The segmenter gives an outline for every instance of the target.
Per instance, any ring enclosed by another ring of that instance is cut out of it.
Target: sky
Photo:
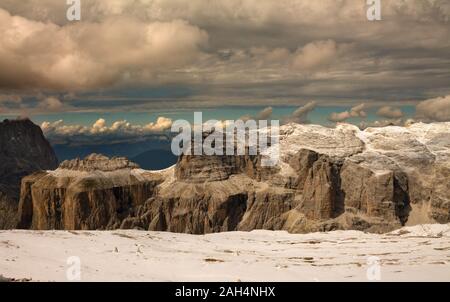
[[[392,124],[403,124],[407,121],[441,122],[450,120],[450,4],[449,0],[381,0],[381,21],[367,20],[367,5],[365,0],[117,0],[81,0],[81,21],[69,21],[66,16],[68,5],[63,0],[0,0],[0,117],[26,116],[39,123],[47,135],[95,135],[118,132],[129,133],[157,132],[169,128],[173,119],[193,117],[193,111],[202,111],[211,118],[222,119],[245,117],[277,118],[287,122],[312,122],[327,125],[343,122],[351,122],[365,127]]]

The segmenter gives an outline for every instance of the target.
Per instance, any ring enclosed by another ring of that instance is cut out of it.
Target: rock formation
[[[39,172],[23,178],[19,210],[19,228],[46,229],[112,229],[119,228],[123,220],[130,215],[135,215],[134,211],[153,195],[156,187],[162,180],[159,174],[155,174],[142,170],[135,164],[124,158],[114,158],[110,159],[101,155],[93,154],[82,160],[78,159],[63,162],[55,171]]]
[[[58,161],[55,154],[49,143],[45,138],[40,128],[27,119],[20,119],[18,120],[5,120],[0,123],[0,229],[13,228],[17,222],[17,213],[21,181],[22,177],[39,170],[56,169]]]
[[[363,131],[354,126],[343,124],[333,128],[311,125],[290,124],[281,127],[279,146],[281,159],[278,166],[271,168],[260,167],[261,156],[181,156],[175,166],[162,171],[144,171],[125,159],[110,159],[97,155],[81,160],[63,162],[57,170],[32,175],[23,179],[20,205],[21,227],[39,229],[88,229],[133,228],[198,234],[236,230],[247,231],[255,229],[284,230],[294,233],[343,229],[353,229],[374,232],[384,232],[409,224],[429,222],[450,222],[450,123],[430,124],[414,124],[408,127],[369,128]]]

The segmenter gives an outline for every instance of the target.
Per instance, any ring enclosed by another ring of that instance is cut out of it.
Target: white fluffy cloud
[[[289,116],[283,118],[283,123],[292,123],[290,122],[299,123],[307,123],[308,121],[308,114],[313,111],[316,107],[317,106],[317,102],[313,101],[311,101],[306,104],[305,105],[298,108]]]
[[[395,108],[391,106],[383,106],[377,111],[377,115],[381,116],[382,117],[394,119],[403,117],[403,113],[401,109],[399,108]]]
[[[54,122],[44,122],[41,124],[41,128],[46,136],[52,139],[68,138],[76,136],[95,137],[121,137],[130,138],[163,132],[169,129],[172,125],[172,120],[164,117],[159,117],[156,121],[143,126],[141,125],[134,125],[124,120],[115,122],[108,126],[105,119],[99,118],[91,127],[80,125],[66,125],[63,120],[61,120]]]
[[[146,81],[158,82],[158,74],[167,69],[176,69],[194,61],[201,53],[201,48],[208,45],[208,33],[182,20],[173,20],[169,22],[146,22],[126,17],[107,18],[98,23],[90,22],[82,22],[61,26],[51,23],[38,22],[18,16],[14,16],[0,7],[0,78],[0,88],[84,89],[105,87],[132,82],[136,84]]]
[[[416,108],[416,114],[419,119],[423,119],[429,121],[438,121],[442,122],[446,121],[450,121],[450,95],[427,100],[426,100],[418,104]]]
[[[350,118],[354,118],[356,117],[363,118],[367,116],[367,114],[364,110],[366,106],[364,103],[359,105],[358,105],[350,109],[350,111],[346,111],[338,113],[333,113],[329,116],[329,120],[333,122],[341,122],[345,121]]]
[[[159,117],[156,122],[153,122],[148,124],[143,128],[147,131],[154,131],[158,132],[160,131],[164,131],[171,128],[172,124],[172,120],[170,118],[160,117]]]

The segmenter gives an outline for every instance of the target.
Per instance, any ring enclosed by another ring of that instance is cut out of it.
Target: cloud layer
[[[181,20],[173,20],[169,22],[146,22],[126,17],[107,18],[100,23],[83,22],[61,26],[51,23],[43,23],[12,15],[0,8],[0,68],[0,88],[34,88],[64,90],[93,89],[109,87],[117,84],[136,83],[144,83],[144,81],[158,81],[159,73],[166,70],[179,68],[195,61],[200,52],[200,48],[207,45],[209,35],[204,31]]]
[[[163,133],[172,127],[172,120],[164,117],[159,117],[157,120],[146,125],[134,125],[125,120],[113,122],[109,127],[106,120],[102,118],[98,119],[91,127],[80,125],[66,125],[63,120],[52,122],[42,122],[41,128],[48,139],[55,144],[67,144],[75,142],[77,144],[90,144],[101,143],[108,144],[121,142],[124,143],[134,141],[144,140],[151,136]]]
[[[438,121],[442,122],[446,121],[450,121],[450,95],[447,96],[435,98],[427,100],[422,102],[417,105],[417,113],[416,111],[417,118],[426,120],[427,121]]]
[[[21,103],[9,101],[0,102],[0,110],[19,112],[26,109],[33,112],[81,110],[98,110],[103,105],[98,96],[116,100],[117,108],[129,108],[128,99],[124,100],[118,95],[143,87],[148,89],[139,95],[146,109],[173,101],[175,107],[212,106],[228,103],[256,102],[268,106],[279,104],[294,104],[299,106],[313,100],[319,104],[354,105],[362,101],[384,105],[401,104],[406,101],[414,103],[441,95],[449,95],[450,45],[450,3],[445,0],[408,0],[382,1],[382,22],[367,22],[365,0],[323,0],[319,1],[301,0],[226,0],[110,0],[82,0],[82,22],[70,22],[66,20],[66,2],[57,0],[1,0],[0,8],[0,95],[18,96],[22,99]],[[333,120],[346,120],[352,112],[333,115]],[[67,99],[62,96],[72,92],[77,98]],[[185,91],[174,99],[173,91]],[[42,93],[44,98],[31,98]],[[397,113],[384,111],[382,115]]]

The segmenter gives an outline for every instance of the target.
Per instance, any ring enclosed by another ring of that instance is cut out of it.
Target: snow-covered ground
[[[77,277],[79,264],[81,281],[367,281],[379,279],[383,281],[450,281],[450,224],[444,225],[422,225],[404,228],[388,234],[378,235],[354,231],[343,231],[297,235],[284,232],[259,231],[212,234],[202,236],[156,232],[128,231],[86,231],[82,232],[54,231],[0,231],[0,276],[17,279],[30,278],[35,281],[68,281]]]

